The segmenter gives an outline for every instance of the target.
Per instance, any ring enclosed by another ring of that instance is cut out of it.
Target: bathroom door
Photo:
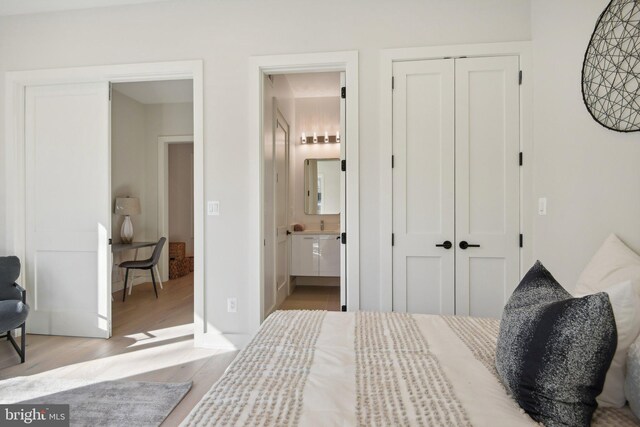
[[[289,152],[289,126],[280,111],[276,107],[276,119],[274,125],[274,178],[275,200],[275,210],[274,214],[276,239],[275,240],[275,280],[276,302],[279,303],[285,299],[288,293],[289,276],[288,259],[288,237],[287,233],[288,227],[288,186]]]
[[[342,310],[346,310],[348,302],[347,299],[347,273],[346,250],[346,245],[342,244],[340,246],[340,297]],[[341,97],[340,102],[340,135],[341,139],[340,146],[340,158],[345,161],[346,157],[346,99]],[[340,233],[346,233],[346,187],[346,171],[342,171],[340,181],[341,194],[340,203]],[[340,83],[341,87],[346,87],[346,72],[340,72]]]

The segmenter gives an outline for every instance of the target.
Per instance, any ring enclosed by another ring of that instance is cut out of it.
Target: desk
[[[121,252],[127,250],[136,250],[136,260],[137,258],[137,250],[141,248],[155,246],[158,242],[134,242],[130,243],[117,243],[111,245],[112,253],[116,253]]]
[[[111,250],[113,254],[129,250],[135,250],[134,256],[134,260],[138,260],[138,251],[140,248],[151,247],[155,246],[158,242],[155,241],[151,242],[143,242],[121,243],[111,244]],[[154,267],[157,277],[161,290],[163,286],[160,274],[157,265],[155,265]],[[131,285],[129,288],[129,295],[131,295],[132,290],[134,282],[136,278],[134,269],[131,273]]]

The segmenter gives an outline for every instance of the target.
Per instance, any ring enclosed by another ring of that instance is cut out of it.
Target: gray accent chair
[[[0,257],[0,334],[0,338],[6,337],[11,343],[20,357],[21,363],[25,363],[26,351],[26,322],[29,312],[29,307],[26,302],[26,291],[15,282],[20,274],[20,262],[18,258],[14,256]],[[16,342],[12,333],[16,329],[21,328],[20,347]]]
[[[153,286],[156,298],[158,298],[156,283],[154,272],[154,267],[158,264],[162,249],[166,241],[166,237],[161,237],[156,245],[150,258],[143,260],[126,261],[118,265],[126,269],[124,285],[123,302],[125,301],[127,290],[127,284],[130,269],[149,270],[151,274]]]

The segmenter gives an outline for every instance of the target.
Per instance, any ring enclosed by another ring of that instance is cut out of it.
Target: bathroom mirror
[[[304,164],[305,184],[305,213],[311,215],[327,215],[340,213],[340,159],[306,159]]]

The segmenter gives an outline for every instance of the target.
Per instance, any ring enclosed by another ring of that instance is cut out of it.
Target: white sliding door
[[[25,273],[31,311],[27,326],[30,333],[41,334],[108,338],[110,334],[111,316],[111,256],[109,242],[111,230],[110,161],[110,110],[108,82],[27,87],[25,111],[26,171],[26,252]]]
[[[456,314],[485,317],[500,317],[506,301],[519,281],[519,83],[518,78],[519,62],[517,57],[498,57],[494,58],[468,58],[456,60],[456,233],[458,243],[456,265]],[[461,249],[460,242],[480,246]]]
[[[395,84],[393,99],[393,150],[394,158],[393,181],[393,226],[394,236],[393,259],[393,311],[454,314],[454,247],[438,246],[448,242],[455,244],[454,223],[454,60],[432,60],[394,63],[393,69]]]

